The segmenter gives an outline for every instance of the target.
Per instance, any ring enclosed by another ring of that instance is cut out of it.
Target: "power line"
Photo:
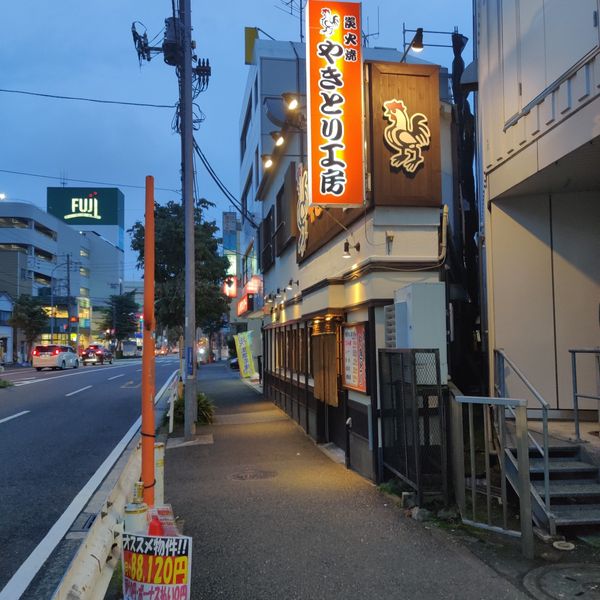
[[[35,92],[20,90],[8,89],[0,88],[0,92],[26,95],[40,97],[65,100],[82,101],[95,103],[106,104],[130,106],[173,109],[176,105],[170,105],[121,101],[82,97],[76,97]]]
[[[218,176],[197,143],[194,140],[194,148],[201,160],[207,171],[213,180],[226,197],[242,216],[246,218],[255,229],[259,229],[250,212],[241,205],[240,201],[232,194]]]
[[[102,185],[118,187],[145,189],[145,186],[106,182],[87,180],[77,179],[68,177],[67,181],[82,183],[87,183],[97,185]],[[0,172],[11,174],[27,176],[48,179],[59,180],[63,180],[66,178],[39,174],[34,173],[0,169]],[[169,188],[156,187],[155,190],[168,191],[180,194],[180,190]]]

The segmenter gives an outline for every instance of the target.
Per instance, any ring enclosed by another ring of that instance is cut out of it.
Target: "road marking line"
[[[52,377],[44,377],[37,379],[33,379],[20,382],[17,384],[15,384],[15,387],[19,386],[35,384],[40,382],[51,381],[55,379],[75,376],[84,375],[88,373],[95,372],[94,370],[83,370],[82,370],[65,374],[50,376]],[[135,365],[138,363],[133,362],[125,365],[105,366],[103,370],[108,370],[121,368]]]
[[[91,388],[92,386],[93,385],[89,385],[84,387],[67,394],[64,396],[68,397],[73,395]]]
[[[0,420],[0,423],[3,423],[19,417],[29,413],[31,411],[27,410],[18,413],[6,418]]]
[[[13,600],[20,598],[43,565],[59,543],[69,530],[72,524],[87,504],[92,495],[103,481],[140,427],[141,423],[141,415],[113,450],[91,478],[84,486],[38,545],[23,563],[0,592],[0,600]],[[174,372],[167,380],[155,397],[154,405],[162,395],[176,372]]]
[[[140,372],[143,370],[141,369],[136,369],[136,372]]]
[[[122,377],[126,374],[123,373],[109,378],[108,377],[108,381],[114,380],[114,379]]]

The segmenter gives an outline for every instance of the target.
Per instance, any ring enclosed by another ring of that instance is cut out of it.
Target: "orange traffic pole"
[[[155,468],[154,460],[155,422],[153,397],[154,393],[154,367],[155,355],[154,331],[155,327],[154,304],[155,282],[155,237],[154,214],[154,180],[153,176],[146,176],[144,256],[144,320],[142,366],[142,403],[141,410],[142,422],[141,427],[142,461],[141,476],[144,487],[143,500],[150,507],[154,505]]]

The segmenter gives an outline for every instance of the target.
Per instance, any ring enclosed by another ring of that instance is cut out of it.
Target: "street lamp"
[[[404,52],[400,61],[401,62],[405,62],[409,51],[417,52],[421,52],[425,46],[432,47],[452,47],[452,44],[423,43],[423,34],[442,35],[448,35],[452,36],[458,33],[458,28],[454,27],[454,32],[450,32],[430,30],[426,30],[422,28],[412,29],[407,29],[403,22],[403,46]],[[414,35],[408,44],[406,40],[406,32],[410,33],[414,33]]]

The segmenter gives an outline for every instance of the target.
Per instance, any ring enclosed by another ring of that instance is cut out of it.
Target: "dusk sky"
[[[154,175],[156,188],[180,189],[180,140],[171,128],[173,109],[132,107],[34,97],[0,91],[0,191],[10,200],[28,201],[46,209],[46,187],[60,185],[58,180],[11,174],[2,171],[13,171],[67,178],[69,186],[86,186],[77,179],[118,184],[125,195],[125,228],[143,218],[144,190],[123,185],[143,186],[146,174]],[[177,101],[177,83],[174,68],[165,64],[160,55],[139,67],[131,36],[131,23],[138,20],[146,26],[150,40],[161,32],[172,5],[166,0],[108,0],[85,2],[78,0],[2,2],[0,13],[3,30],[0,43],[0,88],[49,94],[170,105]],[[206,118],[195,137],[215,170],[235,196],[239,198],[239,120],[248,67],[244,65],[244,26],[258,26],[276,39],[299,41],[299,24],[279,0],[232,0],[225,2],[192,1],[192,17],[198,57],[211,59],[212,75],[208,89],[197,100]],[[468,62],[473,53],[471,0],[420,0],[365,0],[362,4],[364,33],[377,33],[377,9],[379,8],[379,36],[370,37],[370,47],[402,47],[402,22],[410,29],[452,31],[455,24],[470,40],[463,57]],[[218,205],[207,216],[221,225],[221,212],[231,207],[198,161],[199,193]],[[452,58],[451,48],[427,48],[418,57],[450,67]],[[126,236],[125,279],[140,278]],[[176,192],[157,190],[156,199],[160,202],[180,199]],[[426,36],[425,43],[450,43],[449,36]],[[162,44],[162,34],[158,36],[154,45]]]

